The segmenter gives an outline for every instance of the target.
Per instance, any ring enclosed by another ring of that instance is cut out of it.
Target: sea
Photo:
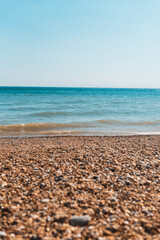
[[[16,136],[67,135],[83,135],[87,136],[100,135],[104,136],[111,135],[160,134],[160,89],[131,89],[109,88],[66,88],[44,87],[0,87],[0,137],[11,136]]]

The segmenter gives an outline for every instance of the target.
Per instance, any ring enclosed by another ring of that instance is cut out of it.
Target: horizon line
[[[85,86],[87,87],[73,86],[66,86],[64,87],[60,86],[56,87],[58,86],[15,86],[17,85],[13,86],[12,85],[10,86],[0,86],[1,87],[6,87],[13,88],[11,87],[24,88],[77,88],[90,89],[94,89],[98,88],[101,89],[160,89],[160,87],[89,87]]]

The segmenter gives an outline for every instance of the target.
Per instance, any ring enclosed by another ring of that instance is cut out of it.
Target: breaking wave
[[[122,126],[120,125],[137,126],[154,126],[158,125],[156,126],[160,125],[160,120],[152,121],[147,121],[131,122],[127,121],[113,120],[99,120],[96,122],[108,125],[117,125]]]
[[[152,121],[131,122],[127,121],[113,120],[95,120],[97,121],[84,122],[80,122],[60,123],[45,123],[41,122],[37,123],[15,124],[7,125],[0,125],[0,136],[16,136],[37,135],[49,135],[70,134],[74,134],[89,133],[90,135],[94,133],[100,132],[106,134],[104,133],[111,132],[113,133],[117,131],[117,130],[124,129],[120,126],[125,126],[124,130],[128,132],[132,131],[137,132],[139,127],[140,132],[147,132],[149,129],[149,127],[156,126],[157,131],[160,130],[160,120]],[[150,129],[150,131],[153,130],[154,129]],[[112,131],[111,129],[112,126]]]
[[[86,123],[79,123],[75,124],[69,123],[64,124],[62,123],[27,123],[25,124],[20,124],[4,125],[0,125],[0,136],[4,136],[27,135],[39,135],[62,134],[68,134],[82,132],[78,129],[82,128],[87,127],[94,127]]]

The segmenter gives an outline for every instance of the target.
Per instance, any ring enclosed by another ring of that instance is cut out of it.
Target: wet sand
[[[37,240],[64,239],[68,240],[77,239],[95,239],[99,240],[124,239],[160,239],[160,136],[138,136],[106,137],[44,137],[22,138],[0,138],[0,239],[24,239]]]

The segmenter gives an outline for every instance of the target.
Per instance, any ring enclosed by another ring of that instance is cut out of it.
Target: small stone
[[[71,216],[73,217],[69,220],[70,225],[77,226],[84,226],[88,224],[91,219],[89,215],[79,216],[73,215],[75,216]]]
[[[7,182],[3,182],[1,185],[2,187],[3,188],[7,186]]]
[[[64,223],[67,219],[67,215],[64,213],[60,213],[56,215],[55,214],[54,220],[55,222]]]
[[[148,181],[144,182],[145,187],[146,186],[149,186],[151,182],[149,181]]]
[[[32,240],[42,240],[42,238],[36,235],[34,235],[29,239]]]
[[[47,222],[51,221],[51,217],[49,215],[46,220],[47,220]]]
[[[9,235],[13,238],[16,236],[14,235],[16,234],[12,233]]]
[[[89,226],[88,229],[90,232],[94,227],[93,226]]]
[[[152,169],[152,166],[148,165],[146,165],[146,169]]]
[[[2,231],[0,231],[0,237],[5,237],[7,235],[6,232]]]
[[[79,232],[77,235],[76,233],[76,238],[81,238],[81,234]]]
[[[131,182],[128,180],[126,180],[125,183],[127,186],[131,185]]]
[[[63,175],[62,175],[55,177],[54,180],[57,181],[57,182],[62,180],[63,179]]]
[[[40,184],[40,189],[44,189],[45,188],[45,184],[43,183]]]
[[[102,210],[103,213],[106,214],[108,213],[108,210],[105,206]]]
[[[109,168],[104,168],[105,171],[109,171]]]
[[[94,176],[93,177],[94,180],[99,180],[99,176],[96,175]]]
[[[127,225],[130,223],[128,221],[124,221],[124,224]]]
[[[106,228],[108,230],[113,233],[117,232],[119,228],[119,225],[118,224],[114,224]]]
[[[110,168],[110,171],[115,172],[116,170],[114,168]]]
[[[42,201],[40,202],[45,203],[49,203],[50,200],[48,199],[42,199]]]

